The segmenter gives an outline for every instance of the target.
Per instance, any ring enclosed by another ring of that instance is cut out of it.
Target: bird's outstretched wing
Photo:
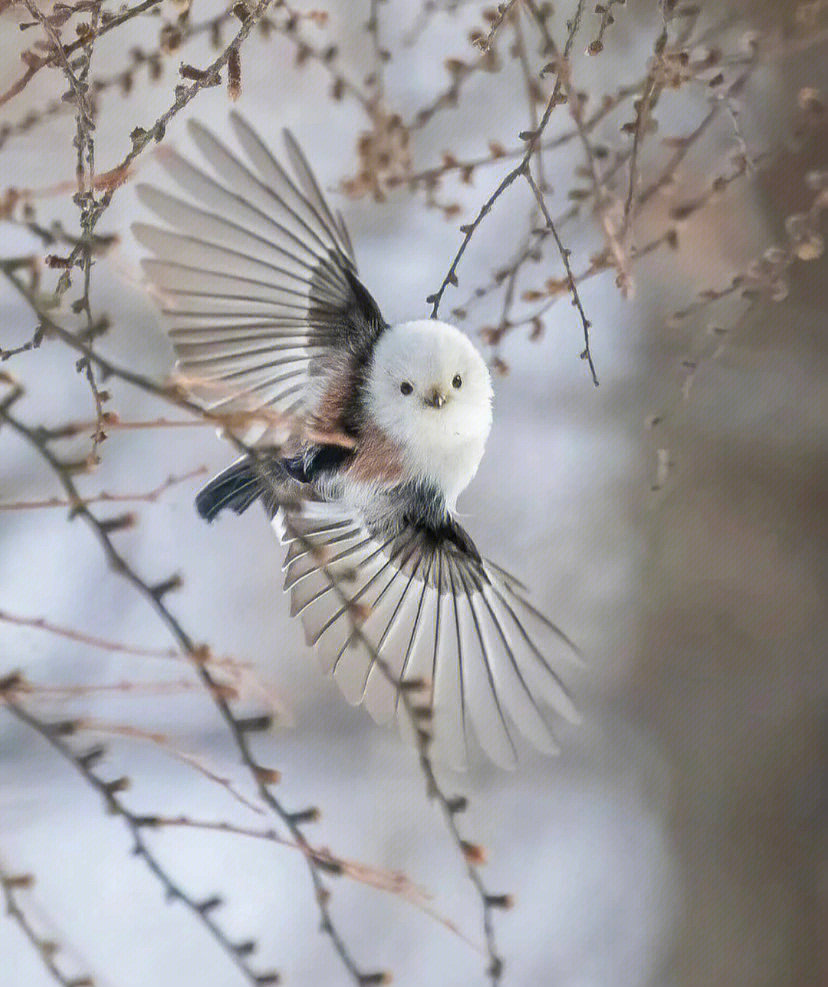
[[[208,173],[170,151],[161,160],[187,199],[150,186],[139,186],[139,196],[168,226],[134,225],[135,237],[156,256],[143,262],[146,274],[160,295],[183,381],[194,397],[210,409],[229,413],[267,408],[283,414],[309,410],[311,376],[323,374],[332,357],[355,356],[365,352],[386,326],[375,301],[357,278],[351,243],[341,216],[332,214],[295,140],[285,131],[285,146],[293,178],[248,124],[235,112],[231,122],[246,159],[239,157],[201,124],[190,123],[191,135],[213,173]]]
[[[558,746],[548,727],[544,704],[574,723],[579,717],[549,655],[576,657],[576,650],[562,632],[529,602],[524,586],[492,563],[481,558],[467,533],[450,517],[439,527],[408,523],[383,531],[329,503],[305,502],[278,510],[273,522],[287,551],[284,567],[292,614],[301,617],[308,643],[317,646],[326,671],[333,674],[348,702],[364,704],[376,721],[386,721],[399,711],[399,682],[431,682],[431,730],[436,754],[457,769],[466,765],[470,729],[487,755],[498,764],[512,767],[516,761],[515,728],[543,752],[554,753]]]

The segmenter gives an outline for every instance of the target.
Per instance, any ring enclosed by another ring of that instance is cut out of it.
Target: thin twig
[[[637,166],[639,152],[650,120],[650,112],[661,91],[662,86],[659,80],[659,73],[667,40],[667,29],[665,25],[657,39],[654,50],[655,57],[643,89],[643,93],[638,102],[634,125],[633,140],[630,158],[627,194],[625,198],[621,234],[623,238],[629,227],[632,207],[636,190]]]
[[[487,35],[482,38],[475,39],[475,45],[484,53],[490,51],[496,36],[504,22],[511,13],[513,8],[518,0],[505,0],[507,1],[499,4],[495,16],[493,17],[490,29]]]
[[[92,647],[112,652],[141,657],[164,659],[176,659],[183,656],[173,648],[166,649],[143,647],[110,640],[72,628],[50,622],[41,617],[26,617],[0,610],[0,621],[27,628],[41,630]]]
[[[37,733],[55,750],[74,767],[85,780],[102,798],[108,812],[121,818],[132,836],[135,855],[141,858],[161,884],[168,900],[179,901],[205,927],[216,942],[253,987],[278,983],[278,976],[274,971],[258,972],[252,968],[248,960],[249,952],[241,949],[218,924],[213,917],[213,911],[220,901],[215,899],[200,901],[189,894],[171,876],[153,852],[144,836],[140,817],[132,812],[118,795],[128,784],[128,779],[121,778],[110,781],[103,780],[90,766],[97,762],[98,752],[76,755],[64,738],[75,730],[73,723],[50,724],[40,719],[6,693],[3,697],[3,704],[16,718]]]
[[[473,236],[496,202],[518,177],[525,173],[531,158],[535,154],[541,137],[555,108],[561,100],[561,94],[564,84],[564,78],[568,70],[568,59],[579,27],[585,0],[578,0],[575,15],[569,25],[569,31],[563,54],[563,58],[556,68],[556,81],[537,128],[524,136],[528,144],[521,160],[501,181],[480,208],[472,223],[461,227],[463,239],[437,291],[427,297],[426,302],[432,305],[430,317],[437,318],[440,303],[447,287],[458,283],[457,268]]]
[[[482,946],[471,939],[450,919],[443,915],[430,904],[432,895],[414,883],[403,872],[386,870],[351,859],[338,857],[323,848],[315,852],[319,862],[332,870],[336,869],[344,876],[370,887],[399,897],[426,914],[479,953],[486,951]],[[203,820],[185,816],[158,815],[146,818],[146,825],[156,828],[189,828],[211,832],[226,833],[269,842],[301,852],[306,852],[299,845],[280,836],[275,830],[249,827],[224,821]]]
[[[20,892],[30,890],[36,882],[32,873],[15,873],[0,861],[0,887],[2,887],[6,915],[15,923],[32,946],[46,969],[55,981],[63,987],[94,987],[95,982],[90,975],[68,974],[56,961],[56,956],[62,949],[53,936],[46,937],[39,933],[20,901]]]
[[[559,76],[569,113],[574,122],[584,154],[584,159],[592,183],[596,210],[600,218],[604,233],[618,270],[617,283],[623,295],[628,296],[633,288],[628,266],[628,260],[619,238],[616,223],[611,214],[611,209],[614,199],[599,168],[584,117],[582,96],[574,87],[569,70],[565,75]],[[562,56],[554,39],[547,29],[543,16],[534,0],[526,0],[527,7],[532,15],[545,42],[546,49],[558,65],[562,62],[568,66],[568,54],[565,49]]]
[[[173,758],[187,765],[212,782],[225,790],[233,799],[258,815],[264,815],[264,810],[260,804],[250,799],[228,778],[209,766],[202,758],[176,747],[167,735],[156,731],[145,730],[130,725],[111,723],[92,717],[82,717],[77,720],[77,727],[89,732],[140,740],[150,743],[163,750]]]
[[[577,308],[582,323],[584,339],[584,348],[579,357],[587,362],[593,382],[597,387],[599,383],[590,347],[590,333],[591,324],[586,316],[573,274],[570,262],[570,251],[564,247],[552,218],[548,210],[543,196],[531,173],[531,168],[527,168],[524,176],[534,195],[537,203],[542,213],[547,227],[551,233],[558,249],[564,267],[573,305]]]
[[[26,60],[27,67],[25,72],[5,91],[0,94],[0,106],[7,102],[20,93],[37,73],[43,68],[54,64],[62,58],[60,51],[52,51],[48,55],[38,56],[34,54]],[[105,23],[97,30],[96,37],[100,37],[130,20],[159,6],[164,0],[144,0],[133,7],[123,11]],[[63,47],[63,52],[65,56],[71,55],[85,44],[85,38],[81,38]]]
[[[105,491],[82,499],[81,503],[87,505],[95,503],[157,503],[162,496],[173,487],[199,476],[203,476],[208,471],[204,465],[180,475],[170,475],[165,481],[149,491],[121,494],[112,494]],[[46,499],[0,503],[0,511],[12,511],[57,508],[72,508],[76,506],[69,499],[54,497]]]

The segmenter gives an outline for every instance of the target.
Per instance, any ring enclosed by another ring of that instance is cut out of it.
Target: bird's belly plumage
[[[484,451],[485,437],[464,438],[446,442],[446,437],[441,437],[441,441],[407,450],[406,464],[412,479],[418,482],[424,482],[437,487],[442,494],[449,509],[453,510],[459,495],[468,485],[476,473]]]

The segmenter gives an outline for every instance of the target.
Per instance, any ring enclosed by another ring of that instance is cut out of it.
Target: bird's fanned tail
[[[324,503],[281,509],[274,520],[286,549],[285,588],[291,593],[291,612],[302,620],[307,641],[317,648],[323,665],[350,703],[363,703],[376,721],[387,721],[399,712],[399,681],[423,680],[431,683],[431,725],[435,752],[442,761],[458,768],[465,766],[471,733],[489,757],[502,766],[514,766],[517,756],[516,737],[521,734],[540,750],[551,754],[558,749],[545,707],[572,723],[580,719],[557,669],[561,659],[579,660],[570,642],[524,595],[518,584],[495,567],[446,540],[436,541],[429,533],[413,526],[388,534],[374,533],[360,520]]]

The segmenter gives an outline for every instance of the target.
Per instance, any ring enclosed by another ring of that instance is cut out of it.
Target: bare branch
[[[577,288],[570,263],[570,251],[564,247],[551,216],[548,211],[542,194],[531,174],[531,169],[527,169],[524,176],[533,193],[544,218],[547,227],[553,236],[566,272],[567,281],[573,304],[577,309],[582,323],[584,338],[584,348],[580,355],[587,362],[593,382],[597,387],[599,383],[590,347],[590,337],[589,332],[591,325],[586,316]]]
[[[223,930],[213,916],[214,909],[191,896],[176,882],[153,852],[144,836],[141,819],[126,806],[119,794],[128,784],[128,779],[103,780],[92,768],[100,755],[75,754],[64,738],[75,731],[75,723],[51,724],[43,721],[27,710],[9,694],[7,690],[1,697],[4,705],[16,718],[37,733],[54,749],[75,768],[88,784],[99,793],[109,813],[122,819],[133,838],[135,854],[141,859],[163,887],[167,900],[180,902],[205,928],[214,940],[253,987],[278,983],[278,975],[274,971],[258,972],[250,965],[247,952],[241,951],[238,945]]]
[[[543,133],[556,106],[561,102],[561,95],[568,66],[568,58],[578,30],[585,0],[578,0],[575,16],[569,25],[569,31],[563,54],[563,58],[556,68],[556,81],[539,123],[535,130],[524,135],[527,145],[521,161],[504,177],[480,208],[472,223],[461,227],[461,231],[464,235],[462,242],[438,290],[427,297],[426,302],[432,305],[430,317],[436,319],[443,294],[449,285],[458,285],[457,269],[464,253],[474,234],[499,198],[527,168],[532,157],[536,151]]]
[[[57,957],[61,950],[60,944],[51,936],[47,938],[39,932],[21,902],[21,892],[29,891],[35,884],[34,876],[30,873],[16,873],[11,870],[0,859],[0,887],[2,887],[6,915],[15,923],[32,946],[46,969],[55,981],[63,987],[94,987],[95,982],[90,975],[68,974],[57,961]]]
[[[97,503],[156,503],[169,490],[196,477],[204,475],[208,470],[204,465],[180,475],[171,475],[159,485],[149,491],[121,494],[112,494],[105,491],[82,499],[82,503],[86,505]],[[65,499],[54,497],[45,500],[21,501],[0,504],[0,511],[13,511],[52,508],[72,508],[77,505]]]

